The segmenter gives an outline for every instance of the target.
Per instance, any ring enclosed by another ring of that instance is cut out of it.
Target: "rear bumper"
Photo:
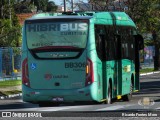
[[[83,101],[93,101],[95,100],[93,96],[93,89],[91,93],[91,89],[93,85],[93,84],[84,88],[78,89],[61,90],[37,90],[30,88],[26,87],[28,86],[22,85],[22,93],[23,101],[28,102],[38,103],[39,102],[48,102],[46,101],[55,102],[66,102]],[[56,97],[63,98],[63,101],[54,101],[53,98],[58,98]]]

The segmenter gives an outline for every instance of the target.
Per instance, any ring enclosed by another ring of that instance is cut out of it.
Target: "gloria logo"
[[[52,74],[46,73],[44,76],[45,79],[47,80],[51,80],[52,78]]]
[[[139,106],[140,105],[146,107],[153,106],[155,104],[154,100],[148,97],[145,97],[141,99],[138,101]]]

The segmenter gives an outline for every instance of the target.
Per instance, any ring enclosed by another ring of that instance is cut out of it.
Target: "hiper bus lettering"
[[[47,24],[28,24],[27,28],[28,32],[34,32],[49,31],[62,31],[60,32],[69,31],[86,31],[87,29],[87,23],[66,23],[58,24],[51,23]]]

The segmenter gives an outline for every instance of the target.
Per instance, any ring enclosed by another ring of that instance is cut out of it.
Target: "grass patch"
[[[22,91],[16,90],[12,91],[4,91],[3,94],[8,95],[17,94],[22,93]]]
[[[8,87],[17,86],[22,84],[22,80],[6,80],[4,81],[0,81],[0,85],[1,89],[3,87]]]
[[[146,68],[144,69],[140,69],[140,74],[145,73],[153,72],[154,70],[154,68]]]
[[[9,95],[22,93],[23,92],[19,90],[15,90],[13,91],[6,91],[0,92],[0,96],[3,95],[1,96],[5,96]]]

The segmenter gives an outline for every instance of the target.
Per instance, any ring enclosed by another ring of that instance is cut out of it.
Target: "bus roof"
[[[100,12],[96,13],[92,16],[98,20],[95,22],[101,24],[103,22],[104,23],[105,22],[109,24],[114,24],[114,20],[116,24],[116,25],[129,26],[137,27],[136,26],[135,24],[130,17],[124,12]],[[102,20],[99,20],[100,19]]]
[[[131,18],[124,12],[81,12],[77,13],[68,12],[64,13],[43,13],[37,14],[33,16],[30,18],[29,18],[25,20],[30,20],[47,19],[92,19],[92,18],[94,19],[96,24],[104,24],[108,22],[109,24],[113,24],[113,20],[117,21],[116,22],[116,25],[133,26],[135,27],[135,25]]]
[[[89,19],[93,17],[90,16],[46,16],[48,17],[43,17],[33,18],[25,19],[28,20],[32,20],[45,19]]]
[[[25,20],[30,20],[45,19],[68,19],[66,18],[70,19],[74,19],[72,18],[77,19],[89,19],[93,17],[91,16],[82,16],[75,14],[71,15],[56,13],[57,14],[53,13],[54,14],[48,13],[39,13],[41,14],[37,14],[33,16],[30,18],[29,18]]]

